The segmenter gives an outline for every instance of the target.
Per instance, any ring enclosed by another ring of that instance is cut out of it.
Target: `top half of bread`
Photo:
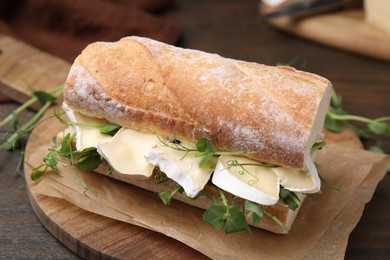
[[[72,66],[65,85],[64,98],[68,106],[86,115],[102,118],[119,125],[168,137],[195,141],[201,137],[208,137],[217,150],[251,152],[247,156],[265,162],[301,169],[305,167],[305,161],[313,144],[321,131],[330,100],[332,88],[330,82],[325,78],[288,67],[276,67],[224,58],[218,55],[194,50],[179,48],[149,39],[137,37],[128,37],[113,43],[96,42],[90,45],[78,56]]]

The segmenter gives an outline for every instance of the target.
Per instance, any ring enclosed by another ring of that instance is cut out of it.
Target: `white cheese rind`
[[[315,193],[320,191],[321,187],[321,182],[318,171],[313,161],[311,160],[306,160],[306,167],[315,185],[313,189],[311,190],[306,190],[303,192],[308,193]]]
[[[145,155],[146,160],[150,163],[156,166],[170,178],[182,186],[186,195],[192,198],[196,197],[201,190],[202,190],[209,180],[213,170],[213,166],[202,168],[199,167],[199,158],[194,157],[192,153],[185,155],[184,152],[177,151],[169,147],[160,144],[152,149],[149,149]]]

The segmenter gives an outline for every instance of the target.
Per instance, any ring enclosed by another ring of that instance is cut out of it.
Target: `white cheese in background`
[[[182,186],[186,195],[192,198],[196,197],[201,190],[202,190],[209,180],[212,172],[215,166],[214,162],[208,167],[200,168],[199,166],[200,158],[194,157],[193,153],[190,153],[185,156],[185,152],[178,151],[164,145],[158,145],[146,153],[145,157],[148,162],[156,166],[170,178]]]
[[[288,5],[293,4],[307,2],[314,1],[312,0],[262,0],[261,2],[270,7],[275,7],[279,5],[286,4]]]
[[[86,148],[93,147],[97,147],[98,144],[109,141],[112,137],[108,135],[100,133],[100,130],[93,126],[98,125],[107,125],[112,124],[105,120],[89,117],[81,114],[73,110],[63,102],[63,108],[70,121],[74,123],[87,124],[91,126],[89,126],[74,124],[73,127],[76,133],[76,150],[80,151]]]
[[[236,160],[239,164],[248,163],[259,163],[249,159],[230,156],[220,156],[217,163],[213,176],[212,181],[216,186],[237,196],[263,205],[274,205],[279,199],[279,180],[277,175],[270,168],[255,166],[243,166],[248,172],[243,171],[243,168],[239,166],[235,166],[229,167],[229,161]]]
[[[365,0],[364,3],[364,8],[365,16],[367,21],[375,26],[380,29],[383,30],[390,36],[390,0]]]
[[[122,174],[135,175],[139,175],[149,177],[152,175],[154,166],[147,162],[144,156],[148,150],[160,143],[156,135],[152,134],[144,133],[130,129],[121,128],[110,141],[103,143],[97,145],[97,150],[100,155],[107,160],[114,170]]]

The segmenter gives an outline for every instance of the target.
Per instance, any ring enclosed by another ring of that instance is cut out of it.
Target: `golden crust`
[[[314,141],[321,130],[331,93],[331,84],[324,78],[287,67],[274,67],[224,58],[214,54],[179,48],[148,39],[137,37],[127,37],[115,43],[96,43],[89,45],[75,61],[68,76],[65,89],[65,102],[74,109],[90,116],[99,117],[123,126],[143,131],[195,141],[206,135],[217,149],[228,151],[240,151],[253,152],[248,157],[293,168],[304,168],[306,157]]]

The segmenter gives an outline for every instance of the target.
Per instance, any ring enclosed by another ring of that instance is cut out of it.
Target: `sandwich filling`
[[[94,147],[97,151],[110,165],[117,173],[131,175],[135,178],[150,178],[153,174],[153,169],[156,167],[168,177],[182,187],[186,196],[194,199],[210,180],[216,186],[230,193],[247,200],[263,205],[275,205],[279,200],[279,195],[281,187],[293,192],[306,193],[314,193],[320,191],[320,179],[316,168],[311,157],[306,164],[306,170],[299,170],[261,163],[257,161],[240,156],[230,155],[223,155],[213,158],[205,165],[199,167],[201,159],[192,151],[183,151],[171,148],[175,146],[168,145],[173,140],[166,140],[154,134],[146,133],[122,127],[114,136],[104,135],[95,127],[111,124],[107,121],[86,116],[74,110],[64,103],[63,108],[73,125],[76,136],[76,149],[80,151],[87,148]],[[197,144],[183,143],[181,147],[195,147]],[[173,142],[180,142],[178,139]]]

